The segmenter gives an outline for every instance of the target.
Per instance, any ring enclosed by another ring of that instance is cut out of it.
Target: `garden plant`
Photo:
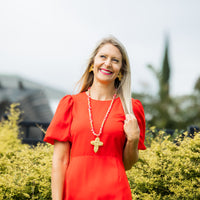
[[[147,149],[144,151],[140,151],[140,157],[138,162],[127,173],[128,178],[133,196],[133,200],[139,199],[144,200],[177,200],[175,199],[195,200],[200,199],[200,134],[196,133],[194,137],[183,136],[177,132],[178,137],[175,139],[167,135],[164,130],[158,131],[152,126],[150,129],[146,131],[146,141]],[[20,130],[18,123],[19,122],[20,112],[16,104],[12,104],[8,112],[8,119],[0,121],[0,199],[17,200],[31,200],[35,199],[42,200],[51,200],[51,162],[53,150],[53,146],[46,144],[40,144],[35,147],[30,146],[25,144],[21,144],[21,140],[18,137]],[[157,137],[151,137],[153,135]]]

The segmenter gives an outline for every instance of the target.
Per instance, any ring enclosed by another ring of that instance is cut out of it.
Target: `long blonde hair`
[[[104,38],[98,43],[98,44],[91,55],[88,62],[87,67],[79,82],[78,82],[80,86],[80,92],[84,92],[88,90],[89,87],[91,87],[93,82],[94,76],[93,72],[90,72],[89,70],[91,66],[94,62],[94,58],[98,52],[101,47],[108,43],[118,48],[122,56],[122,66],[120,71],[123,77],[122,76],[121,82],[117,77],[115,80],[115,87],[120,98],[122,103],[125,114],[128,114],[133,113],[132,107],[131,94],[131,73],[129,59],[125,48],[115,37],[111,36],[108,37]]]

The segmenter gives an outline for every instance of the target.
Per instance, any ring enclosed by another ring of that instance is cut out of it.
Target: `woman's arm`
[[[54,145],[54,149],[52,167],[51,185],[52,193],[52,199],[55,200],[62,200],[63,198],[63,189],[65,177],[66,170],[69,164],[70,158],[70,143],[68,142],[60,142],[55,140]]]
[[[133,114],[127,114],[126,117],[126,119],[124,123],[124,131],[126,135],[127,140],[125,146],[123,155],[123,159],[125,170],[130,170],[134,163],[135,164],[138,160],[139,156],[138,145],[140,134],[140,130],[138,125],[137,120]]]

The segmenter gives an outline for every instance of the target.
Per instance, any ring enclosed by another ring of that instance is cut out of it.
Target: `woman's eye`
[[[104,55],[100,55],[101,58],[106,58],[106,56]]]
[[[113,59],[114,62],[118,63],[120,61],[117,59]]]

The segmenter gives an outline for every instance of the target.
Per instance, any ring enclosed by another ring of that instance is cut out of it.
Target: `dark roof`
[[[34,121],[47,122],[51,121],[53,115],[50,106],[50,101],[53,101],[58,100],[66,94],[62,91],[57,90],[50,87],[39,84],[20,77],[19,76],[9,75],[0,75],[0,115],[2,116],[4,113],[6,109],[10,104],[15,102],[20,103],[20,107],[23,112],[23,120]]]
[[[50,87],[43,84],[38,83],[27,79],[17,75],[6,75],[0,74],[0,89],[7,88],[17,88],[21,87],[21,89],[26,88],[36,89],[40,89],[44,91],[45,94],[49,100],[54,100],[61,99],[64,95],[68,94],[67,90],[66,92],[61,90]]]
[[[35,121],[48,122],[52,119],[52,115],[53,115],[49,105],[49,102],[45,94],[42,90],[37,89],[33,89],[25,88],[27,89],[17,88],[1,88],[0,91],[0,106],[1,104],[0,112],[1,116],[4,113],[7,108],[6,107],[12,103],[19,103],[22,111],[22,119],[27,121]]]

